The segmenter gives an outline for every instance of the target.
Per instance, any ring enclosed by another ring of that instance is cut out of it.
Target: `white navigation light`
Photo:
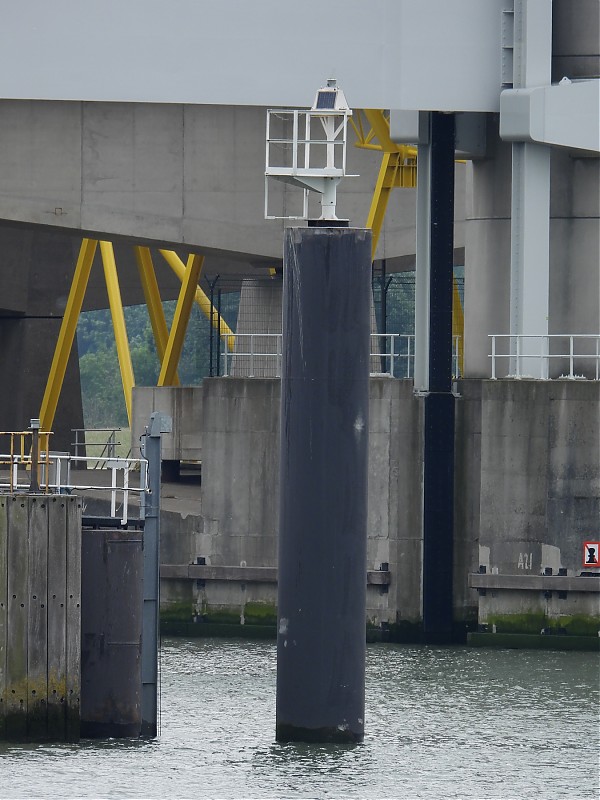
[[[337,186],[343,177],[349,177],[346,171],[347,123],[352,114],[342,90],[334,79],[329,79],[326,85],[317,91],[311,110],[285,109],[268,109],[267,115],[265,185],[265,217],[269,219],[280,218],[295,219],[308,217],[308,197],[310,190],[321,194],[322,219],[335,220]],[[269,182],[270,178],[302,190],[302,208],[299,214],[270,214],[269,209]]]

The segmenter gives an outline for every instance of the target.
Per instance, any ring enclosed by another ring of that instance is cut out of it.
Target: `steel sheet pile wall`
[[[84,530],[82,568],[83,578],[82,607],[82,688],[81,725],[82,735],[92,738],[125,737],[138,737],[142,727],[141,695],[142,691],[141,655],[142,629],[143,553],[142,534],[138,531],[106,530]]]
[[[79,736],[80,702],[80,612],[81,558],[81,503],[78,498],[59,495],[21,495],[13,494],[0,497],[0,738],[15,740],[77,740]]]

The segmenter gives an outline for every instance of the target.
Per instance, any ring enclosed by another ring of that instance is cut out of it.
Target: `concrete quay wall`
[[[543,627],[590,634],[598,628],[600,613],[596,577],[581,578],[583,541],[600,540],[600,383],[588,381],[491,381],[467,380],[459,382],[456,409],[455,555],[453,565],[455,618],[459,629],[488,625],[496,631],[539,632]],[[279,474],[279,381],[275,379],[208,378],[196,391],[202,392],[202,486],[196,515],[182,517],[170,506],[163,519],[163,614],[170,619],[195,618],[197,622],[272,623],[275,616]],[[421,502],[423,399],[413,394],[412,382],[372,377],[370,392],[370,422],[367,620],[373,626],[393,629],[400,636],[416,636],[421,616],[422,509]],[[482,567],[495,583],[489,591],[478,588],[477,577]],[[536,581],[551,569],[558,582],[542,588]],[[570,579],[567,593],[559,585],[559,572]]]

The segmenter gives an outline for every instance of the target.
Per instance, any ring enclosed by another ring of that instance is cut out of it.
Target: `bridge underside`
[[[142,244],[152,248],[161,298],[176,299],[182,283],[157,253],[159,248],[174,249],[184,261],[189,252],[204,254],[203,284],[219,276],[234,289],[244,277],[263,278],[282,265],[283,222],[264,220],[264,108],[14,100],[0,102],[0,307],[3,350],[0,366],[12,389],[0,404],[3,429],[21,429],[38,413],[83,236],[113,241],[123,305],[134,305],[145,301],[132,246]],[[415,268],[415,189],[404,189],[391,194],[376,256],[386,260],[387,273]],[[381,158],[380,154],[351,147],[348,170],[360,176],[346,181],[339,191],[338,214],[360,227],[366,223]],[[75,345],[54,426],[58,449],[68,449],[71,428],[83,426]],[[108,307],[108,295],[98,253],[83,302],[83,310]],[[464,167],[458,166],[456,263],[464,264]],[[281,185],[274,194],[275,204],[285,214],[298,199],[291,188]]]

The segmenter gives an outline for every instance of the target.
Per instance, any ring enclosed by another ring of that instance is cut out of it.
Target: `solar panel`
[[[316,108],[319,109],[335,109],[335,102],[337,91],[332,91],[322,90],[318,92]]]

